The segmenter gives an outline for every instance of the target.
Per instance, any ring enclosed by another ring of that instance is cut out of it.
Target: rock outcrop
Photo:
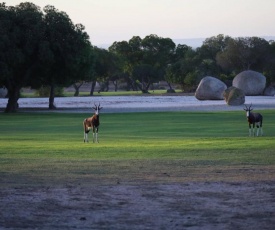
[[[264,95],[267,96],[274,96],[275,94],[275,87],[271,86],[267,87],[264,91]]]
[[[266,77],[260,73],[255,71],[247,70],[248,71],[244,71],[235,76],[235,77],[233,80],[233,86],[238,88],[242,90],[247,96],[254,96],[263,95],[263,92],[266,86]]]
[[[223,93],[227,87],[223,82],[216,78],[209,76],[205,77],[200,81],[200,82],[195,93],[195,97],[199,100],[223,100]]]
[[[241,105],[245,103],[245,96],[244,92],[240,89],[233,86],[231,86],[225,90],[223,95],[225,100],[228,105],[236,106],[237,105]]]
[[[7,94],[7,89],[3,88],[0,88],[0,98],[5,98]]]

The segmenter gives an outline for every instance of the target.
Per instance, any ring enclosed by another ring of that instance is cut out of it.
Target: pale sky
[[[228,35],[232,37],[255,36],[275,36],[275,0],[29,0],[42,8],[47,5],[52,5],[59,10],[67,13],[72,20],[74,24],[79,23],[85,25],[85,31],[89,34],[92,45],[111,44],[116,41],[128,40],[135,36],[139,36],[143,39],[147,35],[154,34],[164,38],[178,39],[195,38],[206,38],[220,34]],[[0,2],[6,2],[7,6],[14,6],[26,1],[22,0],[0,0]]]

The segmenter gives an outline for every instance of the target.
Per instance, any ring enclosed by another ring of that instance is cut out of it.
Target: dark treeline
[[[241,71],[249,69],[263,73],[267,78],[268,84],[273,84],[275,80],[275,42],[256,37],[245,37],[233,38],[223,35],[207,38],[199,48],[195,49],[183,44],[176,45],[170,38],[163,38],[156,35],[149,35],[142,39],[138,36],[134,36],[128,41],[115,42],[106,50],[92,45],[83,25],[79,24],[74,25],[68,15],[52,6],[45,6],[42,10],[33,3],[28,2],[13,6],[8,6],[4,3],[0,3],[0,86],[8,89],[8,103],[5,112],[15,112],[18,107],[18,100],[20,96],[20,90],[24,87],[30,87],[36,89],[43,87],[49,87],[49,108],[54,109],[55,88],[74,85],[77,94],[80,86],[85,82],[92,82],[90,95],[93,95],[96,82],[100,82],[103,90],[107,91],[109,82],[113,82],[116,88],[119,82],[124,82],[127,86],[127,90],[140,90],[146,94],[153,83],[166,80],[170,88],[169,92],[173,92],[172,83],[180,85],[183,90],[194,90],[201,79],[206,76],[212,76],[229,83]]]

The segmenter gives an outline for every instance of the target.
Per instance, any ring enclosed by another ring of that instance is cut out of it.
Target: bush
[[[37,90],[36,89],[35,95],[41,97],[49,97],[50,93],[50,87],[48,86],[42,86],[42,87]],[[63,97],[64,95],[64,91],[63,87],[56,87],[55,90],[55,96],[59,97]]]
[[[167,89],[167,93],[174,93],[177,92],[173,89]]]

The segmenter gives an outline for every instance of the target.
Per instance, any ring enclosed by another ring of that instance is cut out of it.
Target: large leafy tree
[[[176,47],[176,46],[172,39],[159,37],[156,35],[152,34],[152,35],[147,36],[143,39],[141,44],[144,52],[143,63],[151,65],[157,68],[164,68],[164,70],[171,61]]]
[[[264,74],[267,78],[268,82],[268,84],[273,85],[275,85],[275,41],[269,41],[270,47],[269,46],[268,58],[264,66]]]
[[[7,7],[4,3],[0,4],[0,83],[8,89],[9,100],[6,108],[6,112],[16,112],[18,105],[17,101],[20,95],[20,89],[25,86],[31,86],[35,88],[42,86],[51,86],[51,92],[49,100],[49,108],[54,108],[54,88],[57,86],[66,86],[71,84],[90,75],[93,60],[92,49],[88,36],[81,24],[74,25],[66,13],[59,11],[52,6],[46,6],[44,9],[45,14],[41,11],[39,7],[31,3],[26,2],[14,7]]]
[[[210,37],[210,38],[205,39],[201,47],[197,48],[197,53],[198,57],[201,61],[198,67],[200,72],[202,76],[206,76],[208,75],[218,77],[223,74],[228,74],[228,76],[230,72],[231,71],[227,72],[223,69],[221,67],[217,62],[216,60],[217,54],[224,51],[228,45],[228,44],[232,39],[231,37],[223,35],[224,34],[218,34],[220,35]]]
[[[95,69],[94,71],[95,65],[95,55],[94,48],[88,43],[87,42],[86,48],[83,49],[83,54],[78,57],[78,61],[74,62],[74,70],[72,73],[75,75],[72,75],[72,79],[73,85],[76,91],[75,92],[74,96],[79,96],[79,90],[83,83],[93,81],[95,78]]]
[[[151,84],[155,81],[164,79],[164,74],[167,67],[169,63],[171,63],[175,48],[174,42],[169,38],[162,38],[155,35],[150,35],[142,39],[140,37],[136,36],[129,40],[129,42],[125,41],[120,42],[116,42],[109,48],[110,52],[116,53],[120,59],[121,68],[124,73],[126,73],[133,88],[140,88],[144,93],[147,92]],[[144,76],[142,77],[142,73]]]
[[[133,73],[135,66],[139,65],[142,63],[143,57],[143,52],[141,44],[141,38],[137,36],[133,36],[129,41],[114,42],[110,48],[109,46],[109,52],[113,54],[115,56],[116,60],[116,66],[118,71],[117,76],[120,76],[121,80],[126,82],[128,86],[127,88],[132,88],[133,90],[137,90],[137,85],[132,73]]]
[[[139,36],[134,36],[127,42],[128,41],[115,42],[109,47],[109,51],[117,56],[117,57],[120,61],[119,64],[121,70],[125,73],[131,74],[133,70],[134,66],[141,64],[141,63],[143,59],[143,50],[141,44],[142,40]]]
[[[95,60],[94,63],[94,76],[90,93],[90,95],[93,95],[96,82],[97,81],[101,83],[101,88],[100,90],[104,91],[108,91],[109,85],[109,80],[111,80],[112,76],[116,74],[117,70],[116,60],[116,56],[112,53],[106,50],[107,49],[103,49],[96,47],[94,47]]]
[[[39,85],[45,85],[50,86],[49,109],[55,109],[54,100],[54,92],[56,86],[67,86],[83,78],[85,78],[89,75],[92,59],[91,51],[92,51],[89,41],[89,37],[81,24],[74,25],[69,17],[65,12],[59,11],[54,6],[46,6],[44,9],[45,14],[44,19],[44,27],[45,29],[44,38],[41,44],[39,59],[41,64]]]
[[[15,112],[18,107],[18,101],[20,94],[20,89],[25,86],[29,86],[31,79],[36,77],[34,73],[38,63],[39,44],[43,35],[43,14],[38,6],[27,2],[26,3],[22,3],[15,7],[7,7],[4,3],[0,4],[0,69],[1,83],[8,89],[8,103],[5,110],[7,112]]]
[[[216,58],[217,53],[218,53],[224,50],[227,46],[229,41],[233,39],[232,38],[228,36],[222,34],[218,34],[220,35],[209,37],[211,38],[206,38],[201,47],[199,47],[197,51],[198,51],[199,54],[201,59],[210,59],[215,60]]]
[[[186,86],[190,87],[191,85],[196,83],[198,75],[198,64],[197,55],[196,51],[192,49],[192,48],[185,45],[178,45],[176,50],[175,53],[174,62],[170,64],[166,70],[165,77],[166,81],[168,82],[175,83],[181,85],[182,90],[183,89],[187,87]]]
[[[133,68],[131,60],[131,55],[132,57],[133,52],[128,42],[126,41],[122,41],[120,42],[114,42],[109,48],[109,52],[110,52],[117,56],[120,60],[120,66],[123,72],[127,72],[129,73],[131,72]]]
[[[150,85],[155,81],[153,80],[157,80],[160,73],[156,68],[151,65],[146,64],[136,65],[135,67],[132,74],[133,74],[133,76],[136,80],[136,86],[144,93],[148,93],[148,92]]]
[[[226,47],[217,54],[217,61],[220,66],[225,69],[234,70],[238,72],[251,69],[261,72],[263,71],[265,63],[268,57],[269,49],[269,43],[264,39],[256,37],[240,37],[235,39],[231,39],[228,43]]]
[[[157,81],[164,80],[165,78],[165,73],[168,66],[173,60],[174,55],[176,46],[174,42],[169,38],[165,38],[159,37],[156,35],[152,34],[152,35],[147,36],[143,39],[141,44],[143,49],[144,54],[143,57],[143,64],[150,65],[151,65],[152,69],[154,69],[153,74],[149,75],[150,77],[149,79],[147,76],[147,88],[154,82],[152,81]]]

